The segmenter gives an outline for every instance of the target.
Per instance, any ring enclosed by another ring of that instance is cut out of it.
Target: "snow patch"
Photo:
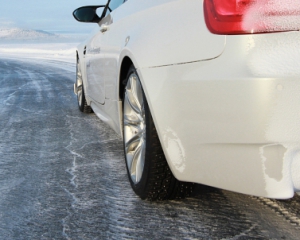
[[[264,176],[265,180],[266,188],[267,195],[273,198],[278,198],[278,192],[283,193],[287,196],[292,197],[294,193],[289,186],[293,184],[291,181],[289,171],[290,173],[290,165],[292,157],[294,151],[289,148],[285,148],[279,144],[269,144],[259,148],[261,159],[262,159]],[[267,160],[267,149],[270,148],[272,153],[277,150],[275,155],[272,154],[272,158]],[[282,152],[284,156],[282,156],[278,151],[285,149],[285,154],[283,150]],[[268,165],[268,161],[272,161],[272,165]],[[276,154],[280,156],[277,156],[278,160],[276,160]],[[278,148],[281,146],[282,149]],[[281,160],[283,162],[280,164]],[[279,176],[275,176],[279,174]]]
[[[72,63],[72,72],[74,69],[74,65],[76,61],[76,46],[79,44],[76,42],[72,43],[37,43],[15,44],[0,44],[0,58],[12,58],[20,60],[35,61],[39,62],[42,60],[47,60],[50,65],[55,63],[65,67],[69,67],[65,64],[59,64],[62,62]],[[50,61],[55,60],[52,62]]]
[[[0,28],[0,58],[12,58],[20,60],[33,61],[39,63],[43,60],[43,62],[47,61],[47,64],[53,65],[61,67],[65,69],[74,71],[74,65],[76,61],[76,47],[86,36],[82,34],[56,34],[38,30],[32,30],[16,28]],[[61,64],[62,62],[66,63],[66,61],[69,65]]]
[[[56,43],[77,42],[81,42],[88,36],[85,34],[79,33],[63,32],[59,33],[55,32],[54,33],[46,31],[41,30],[25,29],[18,28],[0,27],[0,43],[10,43],[8,44],[15,43]]]
[[[252,29],[252,32],[260,32],[283,31],[296,30],[296,31],[300,29],[300,20],[299,16],[300,12],[300,4],[299,0],[263,0],[259,1],[256,1],[248,10],[243,21],[243,29]]]
[[[292,180],[294,185],[294,190],[298,192],[300,191],[300,173],[299,175],[300,169],[300,151],[296,151],[292,160],[291,169]]]
[[[249,67],[251,71],[255,76],[266,77],[298,77],[300,74],[299,59],[300,61],[300,50],[299,46],[300,38],[300,32],[287,32],[285,33],[280,33],[257,35],[252,35],[248,37],[249,44],[248,49],[250,54],[248,60]]]
[[[21,29],[19,28],[4,28],[0,29],[0,41],[7,40],[13,40],[17,41],[24,40],[57,40],[63,36],[56,34],[55,34],[40,30]]]
[[[170,128],[168,128],[163,134],[163,141],[165,142],[168,154],[171,154],[170,159],[173,159],[172,162],[171,161],[173,167],[178,171],[182,173],[185,169],[186,167],[185,150],[182,143],[181,142],[179,137],[178,137],[176,132]]]

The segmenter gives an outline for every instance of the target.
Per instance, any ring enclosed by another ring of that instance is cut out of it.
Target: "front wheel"
[[[82,76],[79,59],[77,59],[76,72],[76,83],[75,83],[77,90],[77,96],[78,106],[80,111],[86,113],[91,113],[92,111],[92,109],[87,103],[85,95],[83,83]]]
[[[136,194],[143,199],[156,200],[162,200],[182,198],[191,194],[192,193],[194,184],[185,182],[178,181],[173,175],[165,158],[150,111],[139,77],[134,67],[133,66],[128,70],[127,81],[125,85],[123,105],[123,126],[124,135],[123,139],[125,156],[128,176],[132,187]]]

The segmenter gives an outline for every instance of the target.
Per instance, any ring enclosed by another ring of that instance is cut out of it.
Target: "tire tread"
[[[83,96],[84,100],[82,110],[82,112],[87,113],[92,113],[93,111],[91,107],[91,106],[88,105],[84,94]]]
[[[150,141],[151,149],[152,151],[145,154],[150,154],[151,159],[152,159],[150,168],[147,193],[146,199],[153,201],[171,200],[176,199],[182,199],[191,195],[194,187],[194,183],[182,182],[176,179],[173,175],[166,160],[165,156],[163,152],[157,132],[151,115],[148,115],[151,129],[152,136],[146,141]]]
[[[194,187],[194,183],[182,182],[176,179],[173,175],[165,157],[150,110],[144,93],[143,91],[144,104],[146,127],[146,142],[147,142],[145,155],[146,163],[145,161],[144,172],[142,178],[140,182],[135,184],[132,180],[127,166],[128,177],[132,187],[135,192],[140,198],[145,199],[152,201],[161,201],[166,200],[181,199],[189,196],[192,194]],[[130,74],[134,73],[137,75],[136,71],[133,64],[128,71],[127,80],[129,79]],[[123,81],[123,83],[126,87],[127,81]],[[124,86],[124,100],[126,90]],[[124,145],[125,150],[125,144],[123,141]]]

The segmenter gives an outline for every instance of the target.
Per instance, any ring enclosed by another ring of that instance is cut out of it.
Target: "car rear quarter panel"
[[[299,191],[300,155],[300,93],[300,73],[299,69],[300,55],[298,45],[300,38],[299,32],[280,33],[238,36],[228,36],[225,50],[221,56],[216,59],[172,66],[139,69],[139,73],[145,85],[145,90],[152,114],[169,164],[175,176],[180,180],[196,182],[243,193],[274,198],[288,198],[293,196],[294,190]]]
[[[204,21],[203,4],[203,0],[154,0],[150,1],[144,0],[129,0],[111,13],[111,16],[104,20],[98,25],[109,24],[109,31],[103,33],[101,52],[105,54],[106,62],[105,68],[109,77],[105,80],[105,106],[101,106],[113,119],[116,132],[121,133],[122,125],[120,121],[122,110],[118,101],[120,100],[119,89],[123,87],[120,83],[120,77],[119,75],[122,61],[125,57],[129,57],[137,69],[143,68],[184,63],[188,62],[199,61],[216,58],[222,54],[225,46],[225,36],[212,35],[207,29]],[[147,83],[141,83],[146,86]],[[118,109],[117,113],[114,109]]]
[[[216,58],[223,52],[225,44],[225,36],[211,35],[207,29],[204,21],[203,10],[203,0],[150,0],[129,0],[118,9],[112,12],[113,23],[110,30],[109,37],[105,39],[105,45],[118,46],[119,54],[125,48],[133,54],[136,61],[137,68],[167,65]]]

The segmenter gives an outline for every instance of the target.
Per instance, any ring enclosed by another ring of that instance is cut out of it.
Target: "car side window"
[[[125,1],[123,0],[111,0],[109,4],[109,8],[110,8],[112,12],[114,10],[124,3],[126,0]]]

